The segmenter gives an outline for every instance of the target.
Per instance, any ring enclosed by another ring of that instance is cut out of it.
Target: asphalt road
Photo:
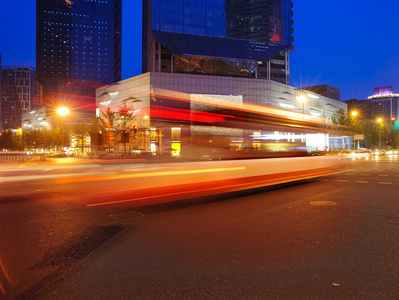
[[[0,281],[2,288],[0,298],[14,299],[399,299],[399,207],[398,203],[399,167],[397,159],[381,158],[368,160],[363,159],[350,162],[350,171],[293,184],[159,205],[130,209],[79,206],[79,194],[68,195],[56,189],[32,198],[10,199],[0,203]]]

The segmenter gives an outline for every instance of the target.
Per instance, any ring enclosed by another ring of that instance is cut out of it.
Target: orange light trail
[[[61,184],[64,183],[78,183],[98,181],[103,181],[116,180],[138,178],[144,178],[162,176],[185,175],[199,174],[208,173],[220,172],[231,171],[245,170],[246,169],[243,165],[242,167],[224,168],[205,169],[193,170],[171,171],[155,172],[147,173],[129,174],[119,175],[97,176],[78,177],[66,178],[57,178],[55,182]]]
[[[9,277],[3,265],[0,260],[0,267],[1,271],[7,280],[10,284],[14,284],[13,283]],[[6,292],[4,287],[1,283],[0,281],[0,289],[5,296]]]
[[[286,183],[292,181],[309,179],[324,175],[338,173],[346,170],[346,168],[342,168],[332,171],[327,168],[323,168],[318,170],[312,170],[312,172],[308,172],[304,171],[290,173],[273,174],[273,176],[268,179],[254,181],[228,185],[221,184],[221,185],[215,187],[193,190],[190,189],[178,192],[159,195],[148,196],[144,197],[106,202],[85,205],[88,207],[102,206],[116,204],[131,202],[149,199],[153,199],[172,196],[188,194],[194,194],[198,197],[212,194],[207,192],[219,190],[219,193],[230,192],[246,189],[250,189],[268,186],[270,185]],[[205,182],[202,184],[207,185],[207,183]]]

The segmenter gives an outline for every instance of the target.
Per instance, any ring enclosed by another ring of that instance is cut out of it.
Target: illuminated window
[[[175,128],[171,128],[171,140],[174,141],[179,141],[181,138],[181,128],[179,127],[173,127]]]

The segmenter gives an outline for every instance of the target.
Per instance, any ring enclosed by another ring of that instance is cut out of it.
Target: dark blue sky
[[[399,20],[398,16],[399,8],[399,0],[386,0],[382,1],[368,0],[357,1],[339,0],[330,1],[320,0],[294,0],[294,40],[295,49],[291,54],[291,85],[296,86],[316,85],[326,83],[341,89],[341,100],[352,98],[364,99],[373,93],[373,88],[377,86],[394,85],[394,92],[399,93]],[[1,7],[3,11],[0,20],[0,50],[3,65],[26,65],[35,66],[35,0],[15,0],[13,1],[2,1]],[[124,79],[140,74],[141,70],[141,0],[123,0],[123,28],[122,35],[123,41],[122,74]]]

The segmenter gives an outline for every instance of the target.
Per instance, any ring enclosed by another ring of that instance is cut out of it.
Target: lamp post
[[[64,144],[64,120],[65,116],[69,114],[69,109],[65,107],[60,107],[57,110],[57,114],[61,117],[62,121],[61,124],[61,148],[60,150],[62,155]]]
[[[380,118],[378,118],[377,121],[379,125],[379,151],[381,151],[381,127],[382,119]]]
[[[358,112],[354,110],[350,112],[351,117],[350,122],[353,127],[355,133],[356,128],[355,130],[356,124],[356,117],[358,114]],[[356,141],[354,138],[354,150],[356,150]]]
[[[297,96],[296,98],[298,102],[302,104],[302,112],[304,115],[304,107],[305,103],[307,100],[307,98],[306,97],[302,95],[303,96]]]

